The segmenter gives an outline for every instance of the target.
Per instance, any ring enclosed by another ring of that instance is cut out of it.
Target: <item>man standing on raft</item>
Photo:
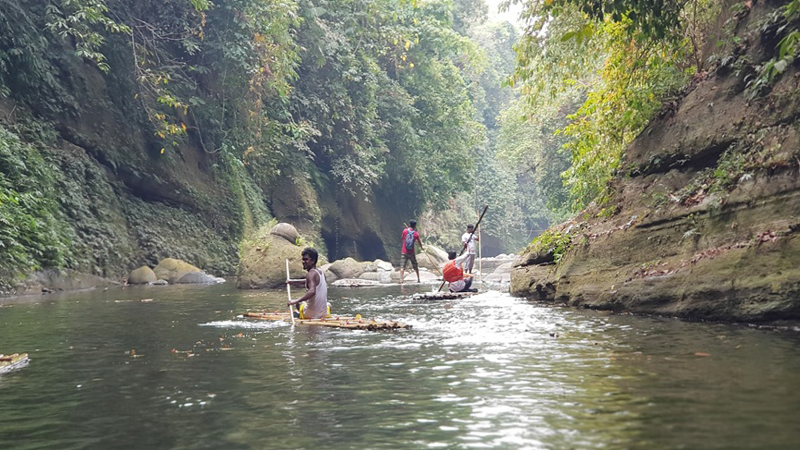
[[[410,220],[408,228],[404,229],[402,236],[401,256],[400,275],[400,283],[402,284],[404,281],[405,268],[410,260],[412,266],[416,273],[418,282],[420,282],[420,277],[418,265],[415,255],[415,243],[419,243],[421,252],[424,250],[419,234],[416,230],[416,220]]]
[[[305,280],[306,293],[301,297],[296,300],[287,302],[289,306],[300,304],[298,309],[300,314],[300,319],[322,319],[329,316],[329,305],[327,301],[327,283],[323,271],[316,267],[318,260],[318,253],[314,248],[308,247],[301,252],[303,268],[308,271]],[[287,284],[303,285],[303,280],[287,280]]]
[[[475,260],[475,242],[479,240],[475,228],[471,223],[467,227],[467,232],[462,235],[462,239],[463,249],[467,250],[464,267],[466,272],[471,274]]]

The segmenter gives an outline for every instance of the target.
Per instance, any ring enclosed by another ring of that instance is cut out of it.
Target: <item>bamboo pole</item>
[[[286,278],[287,282],[286,285],[288,299],[290,303],[292,301],[290,285],[289,283],[291,279],[289,269],[289,263],[288,258],[285,259],[286,267]],[[291,320],[292,326],[296,325],[295,324],[294,316],[291,305],[289,305],[289,313]]]
[[[482,246],[481,232],[480,228],[477,229],[478,235],[478,256],[477,254],[478,260],[479,269],[478,271],[480,275],[479,276],[479,280],[482,285],[483,276],[482,267]]]

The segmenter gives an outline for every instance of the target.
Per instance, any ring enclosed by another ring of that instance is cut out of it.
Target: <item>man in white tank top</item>
[[[290,306],[305,302],[307,303],[302,310],[303,319],[320,319],[328,317],[327,284],[322,270],[316,267],[318,260],[318,253],[314,248],[308,247],[301,252],[303,268],[308,271],[305,281],[305,285],[307,289],[306,293],[301,297],[295,300],[287,302]]]

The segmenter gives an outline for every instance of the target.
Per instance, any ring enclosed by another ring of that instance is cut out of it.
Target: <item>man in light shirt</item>
[[[463,234],[462,238],[462,242],[463,246],[466,250],[467,257],[464,261],[464,267],[466,273],[472,273],[472,271],[475,259],[475,242],[479,241],[477,234],[475,234],[475,230],[473,225],[470,223],[467,227],[467,232]]]

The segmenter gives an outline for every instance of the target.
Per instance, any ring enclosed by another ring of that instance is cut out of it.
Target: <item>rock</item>
[[[292,225],[288,223],[278,223],[268,232],[272,235],[278,236],[288,241],[293,244],[297,242],[300,236],[296,228]]]
[[[349,257],[342,260],[335,261],[331,266],[329,270],[335,274],[336,274],[339,279],[358,278],[364,271],[363,265],[352,258]]]
[[[487,282],[502,283],[509,283],[511,277],[510,272],[506,273],[496,273],[496,272],[483,277],[483,281]]]
[[[448,260],[448,253],[444,250],[436,246],[432,245],[425,245],[425,253],[429,255],[436,263],[440,265],[444,265]]]
[[[202,270],[182,260],[170,258],[164,258],[153,270],[157,278],[168,281],[170,283],[174,283],[179,279],[188,273],[197,272],[202,272]]]
[[[27,295],[38,294],[61,291],[67,291],[87,289],[101,287],[119,286],[120,283],[108,279],[93,275],[85,274],[69,269],[48,269],[35,272],[26,279],[19,281],[13,288],[13,295]]]
[[[390,262],[387,262],[380,259],[375,259],[374,263],[376,267],[376,271],[383,271],[390,272],[395,269],[394,268]]]
[[[436,274],[424,270],[420,270],[420,283],[430,283],[434,282],[441,281],[441,278]],[[404,282],[412,282],[416,283],[417,279],[416,272],[415,274],[414,270],[409,268],[409,270],[406,270],[405,275]],[[391,277],[393,281],[399,282],[400,279],[399,272],[392,272]]]
[[[157,286],[165,286],[169,284],[166,280],[157,280],[151,283],[150,284],[150,285]]]
[[[364,270],[364,272],[376,272],[377,270],[377,266],[374,262],[366,261],[368,262],[363,262],[361,263]]]
[[[237,271],[237,288],[244,289],[284,288],[286,279],[286,271],[285,260],[289,259],[290,277],[294,279],[305,278],[307,272],[302,268],[301,255],[303,248],[284,238],[273,234],[264,227],[258,231],[254,237],[247,241],[248,247],[242,249],[240,261]],[[317,266],[322,267],[328,264],[327,258],[320,253]]]
[[[326,281],[329,285],[339,279],[339,277],[334,273],[328,270],[329,271],[324,271],[324,274]]]
[[[508,262],[500,265],[494,270],[493,274],[497,274],[499,275],[506,274],[510,274],[512,269],[513,264],[512,262]]]
[[[339,279],[339,277],[334,274],[334,273],[330,271],[331,263],[328,263],[318,267],[324,272],[324,275],[327,283],[329,284]]]
[[[128,278],[128,283],[133,285],[144,284],[149,284],[155,282],[158,278],[155,273],[149,266],[143,266],[132,270]]]
[[[392,279],[391,272],[383,271],[377,272],[366,272],[359,276],[359,279],[377,281],[381,283],[391,283]]]
[[[176,283],[181,284],[216,284],[226,282],[223,278],[216,277],[208,274],[204,272],[192,272],[186,274],[176,281]]]
[[[437,271],[441,270],[439,265],[435,256],[432,256],[427,253],[422,253],[416,255],[417,262],[420,268],[425,268],[430,270]],[[407,269],[407,271],[413,272],[413,269],[409,263]],[[443,266],[444,262],[440,265]]]

